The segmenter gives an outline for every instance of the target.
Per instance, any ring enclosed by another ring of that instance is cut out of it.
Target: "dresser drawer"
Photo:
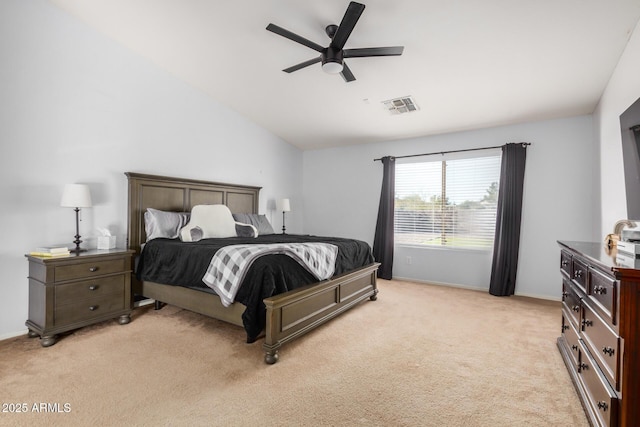
[[[125,271],[125,259],[121,258],[117,259],[87,262],[56,266],[55,269],[55,281],[57,282],[76,279],[80,279],[107,274],[121,272]]]
[[[574,364],[577,368],[579,361],[579,335],[572,322],[570,321],[565,309],[562,309],[562,335],[564,336],[568,349],[568,351],[572,356]]]
[[[594,311],[588,304],[583,304],[584,315],[583,326],[583,338],[588,345],[594,358],[598,361],[601,368],[606,375],[610,383],[617,389],[619,389],[618,374],[620,347],[620,338]]]
[[[112,313],[120,311],[125,309],[125,299],[123,294],[107,294],[98,296],[94,298],[76,301],[70,304],[56,304],[54,310],[54,322],[57,327],[64,325],[80,322],[103,316],[107,316]]]
[[[561,267],[561,272],[566,273],[567,277],[571,277],[572,273],[572,255],[569,253],[565,251],[561,251],[561,262],[560,269]]]
[[[582,358],[579,373],[581,379],[585,386],[588,398],[587,404],[591,405],[592,412],[598,416],[601,425],[612,426],[617,425],[618,407],[619,403],[615,392],[608,383],[587,349],[580,343],[582,354]]]
[[[74,301],[94,298],[109,294],[117,294],[122,295],[125,291],[125,274],[98,278],[55,286],[55,299],[57,305],[63,305]]]
[[[616,325],[616,309],[618,284],[616,280],[594,269],[590,269],[589,273],[590,279],[590,286],[589,293],[591,298],[600,308],[607,319],[611,321],[612,324]]]
[[[579,286],[581,290],[585,293],[587,292],[587,277],[588,269],[587,265],[578,259],[573,257],[572,264],[572,281]]]
[[[564,308],[568,314],[568,316],[573,323],[576,328],[579,328],[581,316],[581,299],[574,288],[569,281],[563,279],[563,288],[562,299]]]

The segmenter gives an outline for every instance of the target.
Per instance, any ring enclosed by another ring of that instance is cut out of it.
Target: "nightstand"
[[[77,254],[72,252],[69,257],[45,258],[26,255],[29,263],[29,317],[26,323],[30,337],[41,336],[41,346],[47,347],[57,343],[57,334],[113,318],[118,318],[120,324],[130,323],[131,303],[131,273],[132,258],[134,251],[121,249],[111,250],[91,250]]]

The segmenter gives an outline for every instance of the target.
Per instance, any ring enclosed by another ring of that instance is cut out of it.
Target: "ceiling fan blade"
[[[267,30],[301,44],[319,52],[323,51],[324,47],[318,44],[276,25],[270,23],[266,28]]]
[[[381,47],[369,48],[347,49],[343,50],[343,58],[365,57],[382,56],[397,56],[402,55],[404,47],[402,46],[395,46],[391,47]]]
[[[331,42],[331,47],[338,49],[342,49],[365,8],[364,4],[357,3],[352,1],[349,5],[337,30]]]
[[[354,81],[356,80],[353,74],[347,64],[343,62],[343,71],[340,73],[345,81],[345,82],[349,82]]]
[[[314,58],[285,69],[282,71],[289,73],[293,72],[319,62],[322,60],[321,56]]]

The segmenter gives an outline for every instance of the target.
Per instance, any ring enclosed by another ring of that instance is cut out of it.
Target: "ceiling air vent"
[[[419,110],[418,106],[410,96],[407,96],[384,101],[382,102],[387,110],[393,115],[413,112]]]

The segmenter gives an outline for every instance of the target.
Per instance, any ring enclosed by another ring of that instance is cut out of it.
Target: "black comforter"
[[[202,280],[212,258],[216,251],[225,245],[252,244],[319,242],[330,243],[338,247],[335,270],[336,276],[370,264],[374,262],[370,247],[367,243],[358,240],[330,237],[322,237],[306,235],[273,234],[250,238],[205,239],[198,242],[185,243],[177,239],[155,239],[147,242],[140,256],[136,270],[137,277],[141,280],[200,289],[213,292]],[[235,299],[247,307],[242,316],[248,342],[253,342],[264,329],[266,316],[266,311],[263,299],[316,282],[316,278],[296,261],[286,255],[278,254],[263,256],[255,260],[247,273]]]

